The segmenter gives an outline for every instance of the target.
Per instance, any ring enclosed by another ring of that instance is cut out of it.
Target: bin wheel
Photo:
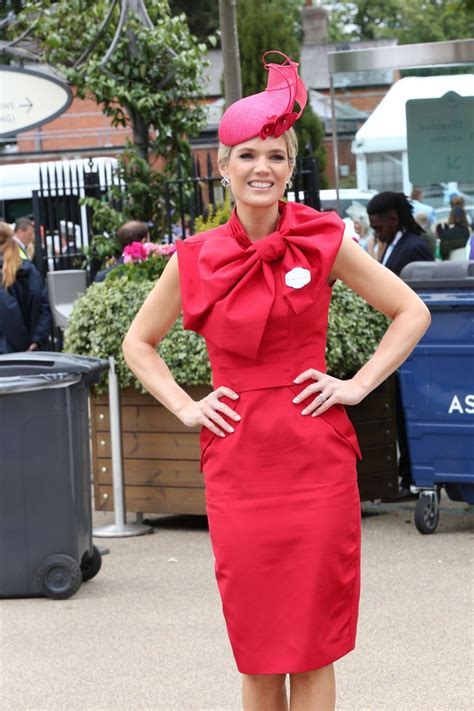
[[[421,494],[416,503],[414,519],[417,530],[422,534],[431,534],[436,530],[439,520],[439,500],[436,494],[433,497],[427,494]]]
[[[93,552],[91,557],[87,552],[83,557],[80,565],[82,576],[82,581],[86,582],[95,577],[101,568],[102,562],[102,557],[100,552],[96,546],[93,546]]]
[[[79,588],[82,582],[82,575],[80,567],[76,561],[69,556],[62,554],[56,554],[48,557],[39,568],[36,584],[37,590],[47,597],[54,599],[66,599],[72,596]]]

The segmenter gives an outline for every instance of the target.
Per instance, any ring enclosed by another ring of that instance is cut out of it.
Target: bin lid
[[[0,395],[35,391],[49,389],[65,388],[78,383],[82,380],[82,374],[62,373],[52,373],[48,374],[26,375],[20,376],[0,377]]]
[[[411,262],[403,268],[400,276],[409,286],[415,290],[421,289],[430,291],[451,289],[455,290],[462,289],[474,289],[474,261],[456,262],[458,261],[430,262]]]
[[[87,385],[98,382],[102,374],[108,370],[109,364],[107,360],[76,355],[68,353],[46,352],[29,352],[23,352],[0,355],[0,380],[17,377],[50,376],[57,374],[65,375],[69,374],[76,375],[81,375],[77,382],[81,380]],[[52,377],[49,381],[51,387],[54,380]]]

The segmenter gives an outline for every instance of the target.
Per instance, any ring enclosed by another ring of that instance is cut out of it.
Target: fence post
[[[211,157],[209,150],[207,153],[207,177],[209,189],[209,203],[212,204],[213,208],[215,207],[216,203],[214,188],[214,184],[213,169]]]
[[[35,251],[33,260],[35,265],[45,278],[48,270],[47,253],[46,245],[43,246],[41,238],[41,228],[42,222],[40,201],[38,191],[34,190],[32,193],[33,215],[35,238]]]
[[[114,502],[115,523],[94,530],[93,535],[97,537],[127,537],[141,535],[152,531],[152,527],[135,523],[127,524],[126,519],[124,485],[122,465],[121,429],[120,416],[120,408],[119,387],[115,367],[115,359],[110,356],[108,381],[109,389],[109,411],[112,458],[112,467]]]
[[[167,235],[168,243],[173,243],[173,232],[172,211],[169,180],[164,182],[165,204],[166,215],[167,229]]]
[[[302,164],[303,170],[302,172],[305,197],[305,204],[317,210],[321,210],[320,193],[319,195],[320,185],[320,177],[318,160],[308,152],[303,158]],[[306,150],[311,151],[309,145]]]
[[[177,160],[177,181],[175,181],[178,185],[179,205],[179,209],[181,224],[182,238],[184,239],[186,235],[186,223],[184,203],[184,196],[183,187],[185,180],[183,177],[181,161],[179,154],[178,153]]]

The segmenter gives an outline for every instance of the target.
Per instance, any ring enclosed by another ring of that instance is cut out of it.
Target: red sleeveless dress
[[[212,368],[214,389],[223,384],[238,392],[240,399],[221,398],[241,415],[241,422],[231,421],[236,431],[221,438],[202,427],[201,436],[201,466],[205,481],[206,503],[217,580],[230,641],[239,671],[248,674],[293,673],[309,671],[327,665],[351,651],[355,646],[360,584],[360,505],[356,473],[356,456],[361,456],[355,433],[342,405],[335,405],[318,418],[300,414],[312,398],[297,405],[291,401],[310,381],[296,386],[292,380],[307,367],[325,371],[325,347],[331,289],[326,283],[342,239],[344,225],[335,213],[319,213],[303,205],[280,202],[280,218],[277,231],[252,243],[234,212],[228,224],[177,243],[184,326],[205,336]]]

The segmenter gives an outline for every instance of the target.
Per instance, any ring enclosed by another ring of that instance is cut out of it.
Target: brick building
[[[117,155],[124,147],[126,138],[131,136],[131,130],[123,127],[113,128],[110,119],[101,112],[100,107],[91,99],[82,100],[75,97],[67,111],[47,124],[20,134],[0,154],[0,162],[5,163],[75,158],[97,155]],[[331,112],[329,95],[328,52],[348,49],[353,44],[328,42],[328,17],[325,8],[308,0],[302,11],[304,39],[301,55],[301,73],[309,91],[309,100],[314,110],[321,118],[325,127],[324,145],[328,154],[327,167],[328,184],[334,185],[331,127]],[[391,69],[361,73],[353,72],[334,76],[338,133],[340,174],[343,179],[355,174],[355,158],[351,151],[351,145],[356,132],[381,100],[397,77]],[[213,50],[208,53],[211,64],[205,90],[208,109],[208,124],[198,138],[192,140],[194,154],[199,155],[203,166],[209,149],[215,164],[217,127],[223,108],[221,85],[223,63],[221,50]],[[357,48],[396,45],[396,40],[378,40],[370,42],[358,42]]]

